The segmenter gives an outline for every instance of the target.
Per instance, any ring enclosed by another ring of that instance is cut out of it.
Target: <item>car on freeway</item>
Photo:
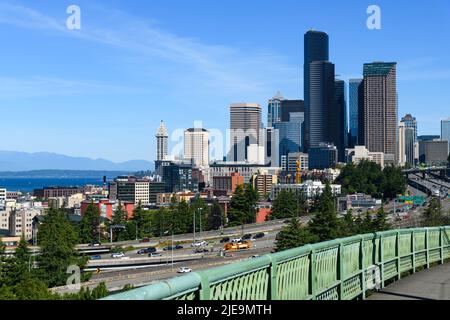
[[[230,242],[230,238],[229,237],[225,237],[221,239],[220,242],[221,243],[226,243]]]
[[[103,258],[99,255],[93,255],[95,256],[91,256],[90,259],[93,260],[100,260]]]
[[[163,249],[164,251],[179,250],[183,249],[184,247],[180,245],[175,245],[177,246],[168,246]]]
[[[185,267],[181,267],[178,271],[178,273],[191,273],[192,271],[192,269]]]
[[[147,256],[152,258],[156,257],[160,257],[163,255],[161,253],[153,252],[155,253],[151,253]]]
[[[265,233],[261,232],[259,233],[258,233],[252,238],[255,239],[260,239],[265,237]]]
[[[138,255],[145,254],[153,253],[157,251],[157,249],[153,247],[148,248],[142,249],[141,249],[137,251],[137,253]]]
[[[195,253],[209,253],[209,250],[206,248],[196,248],[195,251]]]
[[[192,242],[191,247],[200,247],[207,246],[207,242],[205,241],[198,241],[193,243]]]
[[[243,236],[242,239],[243,240],[250,240],[252,238],[252,234],[247,234]]]
[[[89,246],[92,247],[96,247],[101,246],[101,243],[99,242],[92,242],[94,243],[90,243]]]
[[[241,243],[242,241],[242,239],[240,238],[235,238],[230,241],[230,242],[234,244]]]
[[[113,258],[121,258],[125,257],[125,254],[122,252],[118,252],[120,253],[114,253],[110,256]]]
[[[146,243],[150,242],[150,239],[146,237],[147,238],[143,238],[140,242],[141,243]]]

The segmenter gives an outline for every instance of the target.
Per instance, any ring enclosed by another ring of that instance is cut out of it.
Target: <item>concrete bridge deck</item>
[[[450,263],[441,265],[425,270],[419,272],[413,275],[404,278],[386,287],[380,292],[374,294],[367,298],[367,300],[450,300]]]

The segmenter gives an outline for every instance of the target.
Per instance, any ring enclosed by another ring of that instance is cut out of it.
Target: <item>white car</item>
[[[242,243],[242,239],[240,238],[234,238],[236,239],[232,239],[231,242],[231,243],[235,244],[238,243]]]
[[[207,246],[207,242],[205,241],[198,241],[194,243],[190,246],[195,247],[200,247]]]
[[[190,273],[193,271],[189,268],[185,267],[181,267],[178,271],[178,273]]]
[[[125,254],[122,252],[118,253],[114,253],[110,256],[113,258],[121,258],[125,257]]]

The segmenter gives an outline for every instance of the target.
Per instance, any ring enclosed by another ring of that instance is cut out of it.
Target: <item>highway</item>
[[[190,246],[194,238],[193,234],[173,236],[174,245],[179,244],[185,247],[181,250],[162,251],[163,246],[171,245],[172,237],[155,238],[146,243],[141,243],[134,241],[115,243],[111,246],[134,247],[132,251],[125,252],[126,258],[112,259],[110,253],[101,254],[101,260],[93,260],[89,261],[90,271],[100,265],[100,274],[94,274],[91,281],[83,284],[84,287],[95,288],[100,282],[105,282],[109,291],[119,291],[126,285],[130,284],[136,287],[146,285],[177,276],[177,270],[181,267],[188,267],[196,271],[226,264],[250,258],[254,255],[263,255],[274,251],[276,235],[286,224],[286,219],[266,223],[244,226],[244,234],[253,234],[265,232],[265,237],[257,240],[252,240],[253,245],[251,249],[239,252],[233,252],[231,256],[224,257],[219,254],[224,244],[219,241],[224,237],[234,238],[242,236],[242,227],[224,229],[223,231],[209,231],[196,234],[196,240],[204,240],[208,242],[207,248],[213,252],[200,254],[195,254],[194,249]],[[394,227],[411,227],[420,222],[422,214],[426,207],[417,207],[416,209],[401,213],[404,217],[400,220],[397,215],[389,214],[389,218]],[[142,255],[136,254],[139,248],[156,247],[162,256],[158,258],[148,258],[148,254]],[[443,182],[430,179],[424,180],[416,176],[410,175],[411,179],[418,178],[417,182],[432,190],[434,185]],[[442,199],[443,209],[447,212],[450,208],[450,199]],[[60,293],[74,292],[64,287],[53,289]],[[421,191],[417,190],[410,186],[411,195],[424,195]],[[393,202],[384,207],[388,213],[393,212]],[[299,218],[304,223],[310,222],[311,216]],[[402,209],[405,205],[397,204],[395,209]],[[136,262],[140,265],[135,266],[129,265]],[[80,249],[89,247],[80,245]],[[115,267],[119,265],[120,271]],[[112,263],[112,268],[107,266]],[[106,267],[101,267],[102,263]],[[106,246],[111,248],[110,244]]]

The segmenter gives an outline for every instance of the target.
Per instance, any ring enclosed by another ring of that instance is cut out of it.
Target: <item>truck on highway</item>
[[[224,246],[224,250],[227,251],[234,251],[250,249],[252,245],[250,241],[242,241],[244,242],[236,243],[228,243]]]

